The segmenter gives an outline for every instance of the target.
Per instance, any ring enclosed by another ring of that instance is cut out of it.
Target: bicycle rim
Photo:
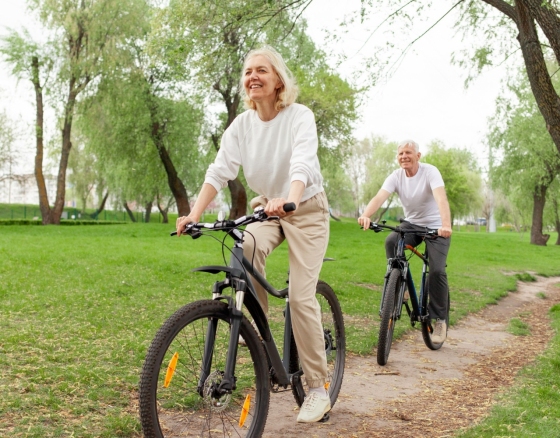
[[[257,335],[247,319],[243,317],[240,332],[248,347],[238,347],[235,371],[236,387],[231,394],[219,395],[217,390],[223,378],[230,334],[229,311],[226,303],[206,300],[190,304],[182,308],[169,318],[158,332],[150,347],[143,367],[139,391],[140,399],[140,416],[145,437],[173,437],[186,436],[209,437],[260,437],[265,426],[269,404],[269,385],[265,354]],[[216,331],[211,358],[210,372],[199,386],[209,319],[215,322]]]

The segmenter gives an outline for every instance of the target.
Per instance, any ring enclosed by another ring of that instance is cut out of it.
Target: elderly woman
[[[293,330],[309,392],[298,414],[297,422],[317,422],[332,408],[326,388],[327,368],[323,333],[318,302],[315,298],[316,287],[329,236],[328,202],[324,191],[317,153],[318,141],[314,115],[308,108],[295,102],[298,93],[293,76],[279,53],[268,46],[250,52],[245,59],[241,81],[245,104],[248,110],[238,116],[223,134],[220,149],[214,162],[208,168],[203,186],[189,216],[179,218],[176,223],[178,234],[189,223],[199,221],[200,216],[218,192],[237,176],[239,167],[243,166],[245,177],[250,188],[260,195],[251,201],[252,208],[262,205],[267,214],[280,217],[279,221],[269,221],[250,225],[244,245],[245,256],[254,263],[255,269],[264,274],[266,258],[284,239],[288,240],[290,271],[289,292]],[[268,307],[267,294],[255,280],[259,300],[266,313]],[[297,206],[295,212],[286,213],[282,206],[291,201]]]

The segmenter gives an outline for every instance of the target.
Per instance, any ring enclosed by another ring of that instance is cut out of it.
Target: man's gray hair
[[[413,147],[416,153],[420,152],[419,151],[419,144],[414,141],[409,139],[401,142],[398,146],[397,150],[398,150],[402,147],[409,146],[409,147]]]

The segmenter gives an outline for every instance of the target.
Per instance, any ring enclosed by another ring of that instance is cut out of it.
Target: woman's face
[[[245,90],[250,99],[258,104],[268,102],[275,103],[277,91],[282,85],[280,80],[267,58],[261,55],[256,55],[247,60],[245,65],[243,82]]]

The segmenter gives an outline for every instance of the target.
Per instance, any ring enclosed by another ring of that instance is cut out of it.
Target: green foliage
[[[560,158],[536,103],[527,79],[523,73],[519,73],[509,84],[507,97],[499,97],[496,103],[496,111],[491,123],[491,130],[488,136],[491,154],[490,167],[490,176],[493,188],[501,192],[504,198],[500,203],[500,214],[504,221],[513,222],[518,226],[530,223],[532,216],[528,213],[532,211],[535,194],[540,194],[542,187],[547,192],[548,206],[544,217],[549,225],[553,225],[558,214],[557,204],[559,196],[558,185],[559,187],[558,174],[560,170]],[[560,88],[560,79],[556,79],[556,85]]]
[[[437,167],[442,175],[445,185],[446,194],[449,201],[451,212],[453,218],[475,213],[481,208],[482,204],[481,192],[482,184],[482,177],[475,158],[472,153],[464,149],[452,148],[446,149],[442,143],[438,142],[433,142],[428,145],[429,151],[421,160]]]

